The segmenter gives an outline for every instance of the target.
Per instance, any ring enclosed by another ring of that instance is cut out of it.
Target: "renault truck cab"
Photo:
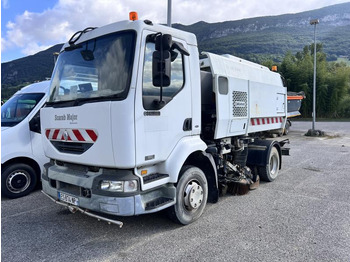
[[[36,186],[40,179],[40,175],[44,164],[49,161],[44,154],[41,137],[40,126],[40,115],[39,111],[46,101],[49,89],[50,80],[32,84],[23,88],[13,95],[1,108],[1,194],[10,198],[17,198],[29,194]]]

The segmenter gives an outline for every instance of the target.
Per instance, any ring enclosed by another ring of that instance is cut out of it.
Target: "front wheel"
[[[268,164],[264,167],[260,167],[259,170],[259,174],[262,180],[265,181],[270,182],[274,181],[277,177],[279,172],[280,162],[280,156],[276,147],[272,147],[270,152],[268,160]]]
[[[193,222],[199,218],[202,214],[206,205],[208,194],[208,186],[206,177],[202,170],[196,167],[192,166],[184,166],[180,172],[180,178],[177,184],[176,189],[176,204],[169,208],[168,212],[171,219],[178,223],[185,225],[189,224]]]
[[[32,167],[26,164],[20,163],[16,163],[6,167],[2,170],[1,185],[1,190],[3,195],[9,198],[18,198],[26,195],[30,193],[35,187],[37,182],[37,178],[36,173]]]

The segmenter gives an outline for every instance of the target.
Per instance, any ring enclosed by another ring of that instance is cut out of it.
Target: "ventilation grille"
[[[82,154],[88,150],[93,144],[94,143],[85,143],[67,142],[55,141],[51,141],[51,142],[56,149],[60,152],[62,153],[75,154],[79,155]]]
[[[247,92],[235,91],[234,90],[232,94],[233,104],[233,117],[247,117]]]

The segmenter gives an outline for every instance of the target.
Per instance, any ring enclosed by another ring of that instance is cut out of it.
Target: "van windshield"
[[[5,126],[10,127],[14,126],[21,122],[34,108],[43,97],[46,94],[42,93],[28,93],[26,94],[16,94],[9,99],[1,108],[1,126]]]
[[[119,100],[126,98],[129,88],[131,77],[135,45],[135,31],[122,31],[93,39],[80,43],[65,51],[60,54],[52,77],[49,100],[47,106],[54,105],[70,106],[72,104],[64,102],[73,102],[75,106],[80,100],[86,102],[90,101],[114,99]]]

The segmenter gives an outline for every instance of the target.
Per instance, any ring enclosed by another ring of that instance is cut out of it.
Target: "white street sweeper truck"
[[[203,53],[203,59],[199,59],[196,35],[169,27],[154,24],[150,21],[131,20],[118,22],[98,28],[90,28],[77,32],[62,48],[52,75],[50,94],[46,105],[41,111],[42,132],[45,152],[50,161],[46,165],[42,175],[43,193],[58,204],[68,207],[72,212],[79,211],[87,215],[122,226],[122,222],[109,216],[130,216],[156,212],[167,208],[172,219],[182,224],[189,224],[201,216],[208,201],[217,202],[220,194],[230,193],[240,194],[257,187],[259,180],[272,181],[278,176],[282,160],[281,156],[289,152],[283,146],[286,141],[279,142],[266,139],[271,133],[281,133],[286,121],[287,107],[287,92],[280,75],[263,66],[232,56]]]

